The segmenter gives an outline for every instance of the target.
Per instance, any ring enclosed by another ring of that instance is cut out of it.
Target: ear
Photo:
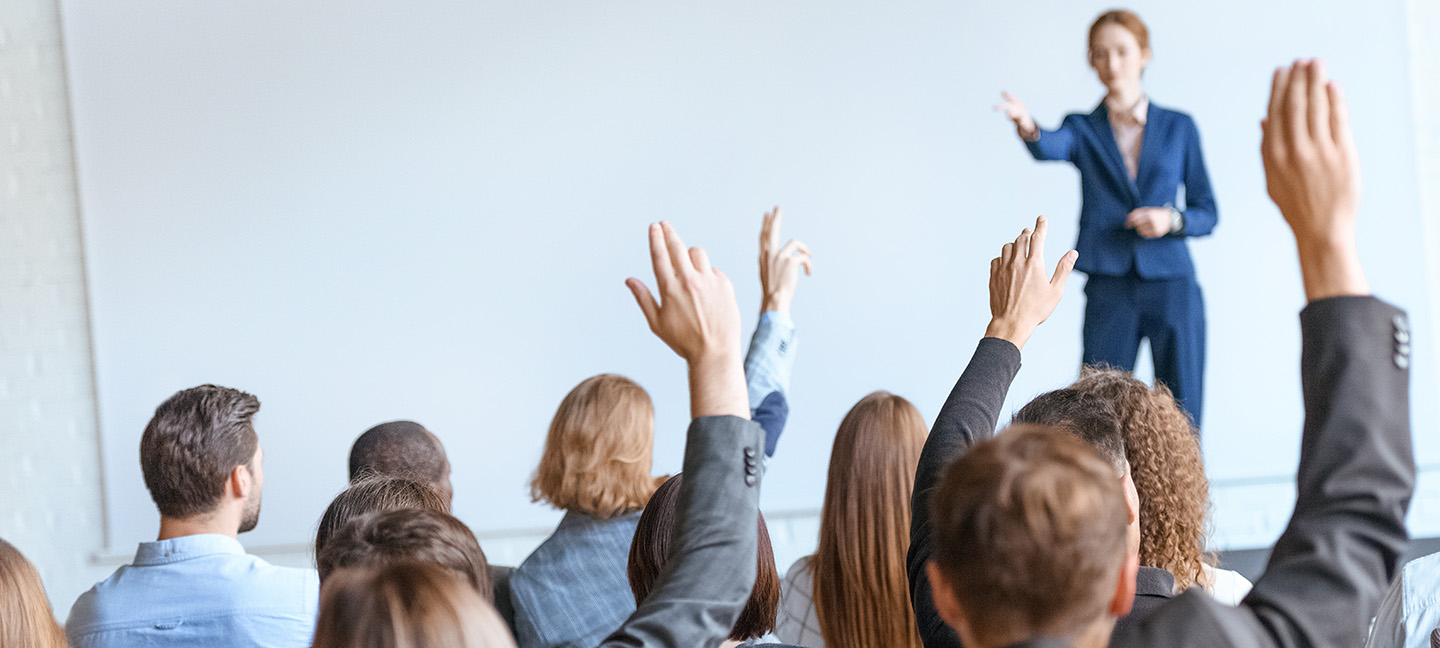
[[[1115,592],[1109,607],[1109,614],[1116,617],[1122,617],[1127,615],[1131,612],[1137,587],[1136,582],[1139,563],[1139,557],[1128,553],[1120,568],[1118,581]]]
[[[246,465],[240,465],[233,468],[226,481],[225,496],[242,500],[247,498],[254,485],[253,476]]]
[[[1128,517],[1127,524],[1134,525],[1138,520],[1140,501],[1139,503],[1138,491],[1134,483],[1132,473],[1127,462],[1125,474],[1122,479],[1122,485],[1127,506],[1128,512]]]
[[[1141,56],[1142,65],[1142,69],[1148,66],[1152,59],[1152,51],[1147,47],[1142,49]]]
[[[964,645],[977,645],[974,641],[964,617],[963,611],[953,588],[937,564],[933,560],[928,562],[925,567],[931,587],[933,602],[942,619],[958,633]]]

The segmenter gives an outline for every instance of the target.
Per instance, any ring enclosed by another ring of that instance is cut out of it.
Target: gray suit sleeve
[[[1365,642],[1368,624],[1397,568],[1408,539],[1404,519],[1416,480],[1409,417],[1409,327],[1403,312],[1371,297],[1341,297],[1315,301],[1302,312],[1302,381],[1306,415],[1297,476],[1297,501],[1289,524],[1275,546],[1265,572],[1238,608],[1225,608],[1204,595],[1189,591],[1159,609],[1129,633],[1117,634],[1111,645],[1250,646],[1262,647],[1359,646]]]
[[[601,647],[688,648],[719,645],[729,634],[756,582],[758,500],[765,435],[758,424],[736,416],[696,418],[689,427],[677,513],[678,522],[669,557],[654,589],[620,628],[602,643]]]

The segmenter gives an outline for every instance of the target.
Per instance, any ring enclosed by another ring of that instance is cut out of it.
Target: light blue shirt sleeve
[[[1412,561],[1405,566],[1380,605],[1366,648],[1430,648],[1430,633],[1440,626],[1440,574],[1440,554],[1431,554]]]
[[[761,315],[745,361],[745,369],[752,419],[759,423],[766,432],[765,456],[772,457],[788,417],[788,398],[797,340],[795,326],[789,317],[777,311],[767,311]]]

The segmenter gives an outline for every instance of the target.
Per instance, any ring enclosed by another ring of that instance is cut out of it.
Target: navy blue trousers
[[[1117,369],[1133,372],[1141,341],[1149,339],[1156,381],[1168,387],[1183,410],[1189,413],[1198,429],[1200,425],[1203,403],[1203,381],[1206,340],[1204,306],[1200,289],[1194,278],[1145,279],[1133,274],[1125,276],[1090,275],[1085,286],[1086,304],[1083,332],[1083,363],[1088,364],[1105,364]]]

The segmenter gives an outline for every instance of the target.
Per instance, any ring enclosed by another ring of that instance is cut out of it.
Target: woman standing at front
[[[1020,99],[1006,93],[1000,106],[1036,160],[1066,160],[1080,170],[1082,193],[1076,269],[1087,272],[1083,362],[1133,371],[1141,340],[1149,338],[1157,381],[1167,385],[1199,428],[1202,414],[1205,325],[1203,301],[1185,238],[1210,234],[1216,223],[1217,212],[1195,125],[1189,114],[1156,106],[1143,91],[1140,78],[1151,57],[1146,26],[1135,13],[1117,10],[1100,14],[1089,30],[1089,61],[1108,93],[1091,114],[1068,114],[1058,130],[1040,130]]]

